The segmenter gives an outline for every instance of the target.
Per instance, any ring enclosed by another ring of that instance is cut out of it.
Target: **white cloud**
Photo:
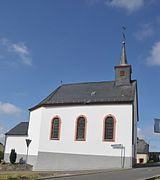
[[[106,0],[106,5],[119,8],[122,8],[126,10],[130,13],[131,13],[143,7],[144,5],[144,0]]]
[[[0,141],[3,145],[4,143],[5,135],[6,131],[5,128],[0,125]]]
[[[18,107],[10,103],[4,103],[0,102],[0,114],[10,115],[14,115],[17,116],[21,114],[22,110]]]
[[[1,38],[3,39],[0,39],[0,42],[3,47],[7,52],[15,55],[18,56],[21,63],[27,65],[32,65],[32,60],[30,52],[28,48],[25,44],[24,42],[20,42],[14,43],[9,40],[5,38]]]
[[[146,38],[150,37],[154,34],[154,30],[152,24],[148,23],[146,24],[142,24],[140,27],[140,28],[135,34],[136,39],[141,40],[145,39]]]
[[[157,135],[154,133],[153,127],[148,127],[144,129],[138,128],[137,129],[137,136],[141,139],[146,139],[144,140],[148,141],[148,137],[149,138]]]
[[[146,59],[147,64],[150,65],[156,65],[160,66],[160,41],[159,41],[155,43],[152,47],[150,51],[150,53],[148,57]]]
[[[137,128],[137,137],[141,139],[144,139],[145,137],[142,130],[139,128]]]
[[[18,53],[27,55],[29,53],[27,47],[22,43],[18,43],[20,44],[13,44],[12,46],[15,52]]]
[[[23,64],[30,65],[32,64],[32,60],[30,56],[29,50],[28,49],[24,43],[18,43],[16,44],[11,44],[11,49],[12,47],[13,52],[17,53],[21,59]]]

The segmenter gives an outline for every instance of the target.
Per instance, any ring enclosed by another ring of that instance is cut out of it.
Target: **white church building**
[[[48,170],[64,171],[73,170],[90,170],[97,169],[120,168],[129,168],[133,167],[136,161],[137,130],[138,110],[137,81],[131,79],[132,68],[127,62],[125,44],[123,41],[122,46],[120,64],[114,67],[115,73],[115,80],[103,82],[92,82],[69,84],[64,84],[60,86],[47,97],[38,104],[29,110],[30,114],[28,122],[22,122],[8,132],[6,133],[5,154],[5,161],[8,162],[11,149],[15,149],[17,153],[17,163],[21,157],[26,158],[27,148],[26,143],[26,139],[32,140],[29,146],[27,163],[33,165],[33,170],[39,171]]]

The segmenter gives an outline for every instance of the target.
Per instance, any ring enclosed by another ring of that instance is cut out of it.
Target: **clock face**
[[[125,71],[120,71],[119,74],[121,76],[125,76]]]

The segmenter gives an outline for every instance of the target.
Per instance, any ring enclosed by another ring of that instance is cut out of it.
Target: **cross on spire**
[[[125,31],[126,29],[123,25],[122,30],[122,38],[123,36],[122,47],[121,54],[120,65],[127,65],[128,64],[127,61],[126,51],[125,44],[125,39],[126,41],[125,36]]]

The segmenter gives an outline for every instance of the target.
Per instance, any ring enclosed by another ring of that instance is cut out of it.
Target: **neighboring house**
[[[107,82],[92,82],[72,84],[65,84],[60,86],[47,97],[37,105],[30,109],[29,123],[21,123],[6,134],[5,160],[9,162],[9,153],[13,147],[16,151],[18,155],[18,159],[26,156],[27,149],[25,140],[26,138],[32,140],[29,147],[28,163],[33,165],[33,170],[60,170],[64,171],[69,170],[104,169],[111,168],[121,168],[121,159],[122,161],[121,149],[113,148],[113,145],[120,144],[125,150],[125,155],[124,168],[130,168],[135,164],[136,160],[137,132],[138,109],[137,86],[136,80],[131,80],[132,67],[127,62],[125,44],[123,41],[120,63],[118,66],[115,66],[115,80]]]
[[[160,152],[149,152],[149,161],[153,162],[157,162],[160,161]]]
[[[11,152],[11,149],[15,149],[15,150],[17,154],[17,161],[18,163],[20,159],[22,156],[24,160],[25,158],[26,160],[27,148],[26,144],[25,139],[27,139],[28,135],[28,122],[21,122],[5,134],[5,152],[4,150],[5,154],[7,151],[7,153],[4,158],[5,161],[9,162],[9,156]]]
[[[144,164],[148,162],[149,158],[149,144],[148,144],[142,139],[137,138],[137,163],[140,164],[138,163],[143,164]]]

